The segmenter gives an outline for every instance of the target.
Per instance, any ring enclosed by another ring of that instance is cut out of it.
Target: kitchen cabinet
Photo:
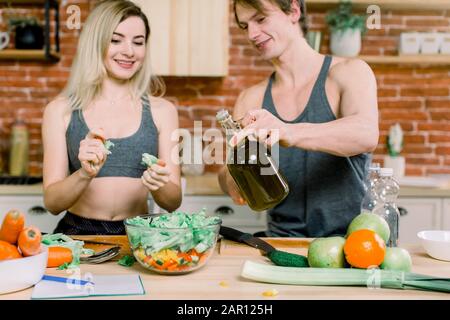
[[[151,29],[150,44],[150,49],[153,68],[154,73],[161,76],[226,76],[228,72],[229,26],[229,0],[134,0],[142,9],[149,19]]]
[[[192,213],[200,211],[205,208],[207,214],[219,215],[222,219],[222,225],[235,228],[245,232],[254,233],[260,231],[266,230],[266,212],[257,212],[253,211],[247,206],[241,206],[234,204],[231,198],[224,196],[184,196],[181,207],[176,211],[181,211],[189,213]]]
[[[445,230],[450,230],[450,199],[445,199],[443,200],[442,211],[442,229]]]
[[[380,7],[384,10],[412,10],[416,11],[429,10],[443,10],[450,9],[450,2],[447,0],[429,0],[427,1],[419,0],[357,0],[352,0],[351,2],[356,9],[365,9],[371,5],[376,5]],[[342,1],[340,0],[307,0],[307,9],[313,9],[328,8],[336,6]]]
[[[0,195],[0,221],[2,221],[7,212],[12,209],[17,209],[25,214],[25,222],[26,226],[36,226],[43,232],[48,233],[52,233],[60,219],[64,216],[62,214],[55,216],[50,213],[44,208],[43,197],[42,195]]]
[[[442,208],[442,200],[439,198],[398,198],[397,205],[407,210],[407,214],[400,216],[399,229],[399,241],[400,245],[405,243],[414,244],[420,243],[420,240],[416,237],[418,232],[423,230],[442,229],[442,219],[443,215]]]

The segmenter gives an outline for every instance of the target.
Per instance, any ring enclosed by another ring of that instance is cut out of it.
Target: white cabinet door
[[[35,226],[39,228],[41,232],[48,233],[52,233],[60,219],[63,217],[63,214],[55,216],[50,213],[44,208],[43,197],[39,195],[16,195],[12,196],[0,196],[0,221],[3,221],[3,218],[9,210],[14,209],[19,210],[25,214],[25,222],[26,226]]]
[[[266,230],[266,212],[258,212],[252,211],[249,207],[236,205],[228,196],[185,196],[181,206],[177,211],[182,211],[188,213],[192,213],[197,212],[205,208],[207,214],[212,214],[219,215],[222,219],[222,225],[235,228],[241,231],[252,233],[260,231]]]
[[[445,199],[443,200],[442,211],[442,225],[441,229],[446,230],[450,230],[450,199]]]
[[[441,229],[441,210],[442,201],[438,198],[401,198],[397,201],[397,205],[406,209],[407,210],[407,214],[400,217],[399,230],[399,240],[400,246],[403,244],[419,244],[420,240],[416,237],[418,232],[424,230]]]

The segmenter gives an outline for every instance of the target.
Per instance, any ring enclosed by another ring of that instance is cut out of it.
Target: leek
[[[441,278],[399,271],[384,270],[376,269],[353,269],[303,268],[283,267],[258,263],[250,261],[246,261],[241,272],[241,276],[248,279],[261,282],[276,284],[303,285],[308,286],[355,286],[378,287],[398,289],[415,289],[437,291],[450,293],[450,278]]]

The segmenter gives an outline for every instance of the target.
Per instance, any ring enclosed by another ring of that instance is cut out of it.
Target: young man
[[[376,80],[370,67],[362,60],[327,56],[318,53],[309,46],[304,37],[306,30],[304,0],[234,0],[235,17],[239,27],[245,31],[251,44],[257,49],[263,59],[270,61],[274,67],[274,72],[269,79],[243,91],[238,98],[233,113],[234,119],[243,119],[241,123],[245,128],[234,141],[238,141],[251,132],[261,129],[277,130],[279,139],[261,134],[257,135],[259,140],[270,145],[279,142],[279,169],[289,182],[290,192],[286,199],[268,212],[268,230],[262,235],[271,236],[321,237],[345,234],[348,224],[360,211],[360,205],[364,192],[363,181],[370,158],[370,154],[378,144],[378,120]],[[245,203],[226,167],[219,174],[219,181],[223,190],[231,196],[236,203]]]

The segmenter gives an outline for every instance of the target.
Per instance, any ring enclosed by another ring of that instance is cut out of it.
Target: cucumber
[[[289,267],[309,267],[309,265],[307,257],[298,254],[294,254],[287,252],[276,250],[269,252],[267,256],[275,265]]]

